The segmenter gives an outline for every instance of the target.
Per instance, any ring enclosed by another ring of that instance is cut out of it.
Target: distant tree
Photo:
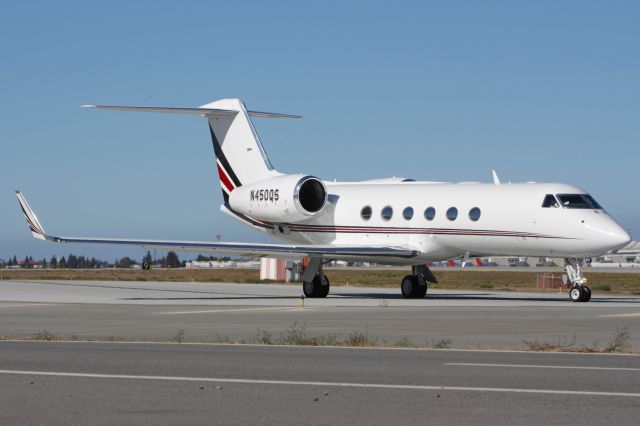
[[[130,258],[125,256],[125,257],[122,258],[118,260],[116,260],[116,267],[121,268],[129,268],[132,266],[132,262]]]
[[[167,254],[165,262],[165,267],[172,268],[176,268],[180,266],[180,261],[177,255],[174,251],[169,251]]]
[[[16,256],[14,254],[12,261],[12,262],[14,266],[19,264],[18,263]]]
[[[67,259],[67,268],[74,269],[78,268],[78,259],[75,255],[71,254],[70,253]]]
[[[146,254],[142,259],[142,264],[144,264],[146,263],[150,265],[153,263],[153,259],[149,250]]]
[[[48,264],[47,266],[47,262],[46,258],[43,258],[41,264],[42,264],[42,268],[47,268]]]
[[[57,268],[58,266],[58,261],[56,256],[54,255],[53,254],[49,263],[51,268]]]
[[[23,261],[23,268],[31,268],[32,265],[31,264],[29,256],[25,256],[25,259]]]
[[[62,269],[68,268],[67,267],[67,263],[65,258],[63,255],[58,262],[58,267]]]

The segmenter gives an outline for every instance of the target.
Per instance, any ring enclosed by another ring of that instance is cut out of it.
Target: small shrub
[[[172,342],[178,343],[182,343],[185,341],[186,335],[185,331],[184,329],[180,329],[170,340]]]
[[[127,339],[122,338],[124,337],[116,336],[109,336],[103,339],[98,339],[100,340],[110,342],[123,342]]]
[[[393,347],[404,348],[416,348],[417,346],[406,336],[398,340],[393,346]]]
[[[257,344],[272,345],[274,344],[271,333],[265,330],[258,329],[257,334],[255,341]],[[231,340],[227,336],[227,341]]]
[[[285,333],[280,335],[277,344],[286,345],[311,346],[336,346],[338,342],[336,336],[332,334],[321,336],[308,336],[305,324],[301,325],[294,323]]]
[[[347,346],[358,347],[368,347],[377,346],[378,338],[372,338],[368,333],[368,328],[365,332],[357,331],[353,331],[348,337],[345,342]]]
[[[571,348],[575,346],[576,340],[576,335],[574,332],[571,338],[563,336],[559,338],[555,341],[550,343],[538,340],[522,340],[526,347],[527,346],[528,350],[533,351],[559,351],[564,350],[568,351]]]
[[[51,333],[48,330],[44,329],[36,332],[33,336],[34,340],[42,340],[49,341],[56,340],[56,336]]]
[[[631,351],[632,347],[629,341],[631,334],[627,326],[622,328],[617,328],[611,340],[603,350],[608,353],[615,352],[627,352]]]
[[[447,338],[446,338],[431,342],[434,349],[450,349],[452,344],[452,340]]]

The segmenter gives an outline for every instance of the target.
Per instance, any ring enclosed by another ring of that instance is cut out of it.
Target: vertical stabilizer
[[[229,192],[240,186],[257,182],[281,175],[274,169],[269,160],[260,141],[243,102],[237,99],[224,99],[199,107],[205,109],[236,111],[236,114],[207,114],[212,141],[216,157],[217,168],[224,197],[227,202]]]

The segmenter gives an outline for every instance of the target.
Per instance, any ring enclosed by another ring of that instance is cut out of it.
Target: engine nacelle
[[[249,185],[239,186],[229,194],[229,203],[232,209],[256,219],[274,222],[285,222],[292,223],[299,222],[317,214],[323,210],[326,204],[328,194],[325,185],[315,176],[301,175],[284,175]]]

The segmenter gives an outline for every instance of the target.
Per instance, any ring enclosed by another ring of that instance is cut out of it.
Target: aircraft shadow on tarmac
[[[151,301],[180,300],[254,300],[267,300],[290,299],[300,299],[300,297],[292,296],[279,296],[257,295],[248,295],[240,296],[234,295],[232,296],[220,296],[198,297],[143,297],[121,298],[118,300],[137,301]]]
[[[508,302],[512,301],[533,302],[549,302],[564,303],[568,301],[568,297],[564,298],[541,296],[528,297],[512,295],[498,295],[490,293],[439,293],[437,294],[428,294],[424,299],[443,300],[470,300],[503,301]],[[138,301],[183,300],[257,300],[286,300],[299,299],[299,296],[277,296],[248,294],[244,295],[232,294],[225,294],[217,296],[212,295],[199,297],[142,297],[122,298],[121,300]],[[382,300],[397,299],[404,299],[401,294],[391,293],[338,293],[340,294],[330,295],[329,298],[346,299],[378,299]],[[616,297],[598,297],[591,299],[590,303],[635,303],[640,304],[640,298],[631,296],[627,297],[621,296]]]
[[[498,295],[491,293],[439,293],[437,294],[426,294],[425,299],[444,300],[475,300],[498,301],[521,301],[552,302],[563,303],[569,301],[568,294],[566,298],[550,297],[546,295],[534,296]],[[338,296],[348,298],[393,299],[403,299],[402,294],[362,293],[343,293]],[[590,303],[635,303],[640,304],[640,298],[632,296],[604,297],[599,297],[590,299]]]

